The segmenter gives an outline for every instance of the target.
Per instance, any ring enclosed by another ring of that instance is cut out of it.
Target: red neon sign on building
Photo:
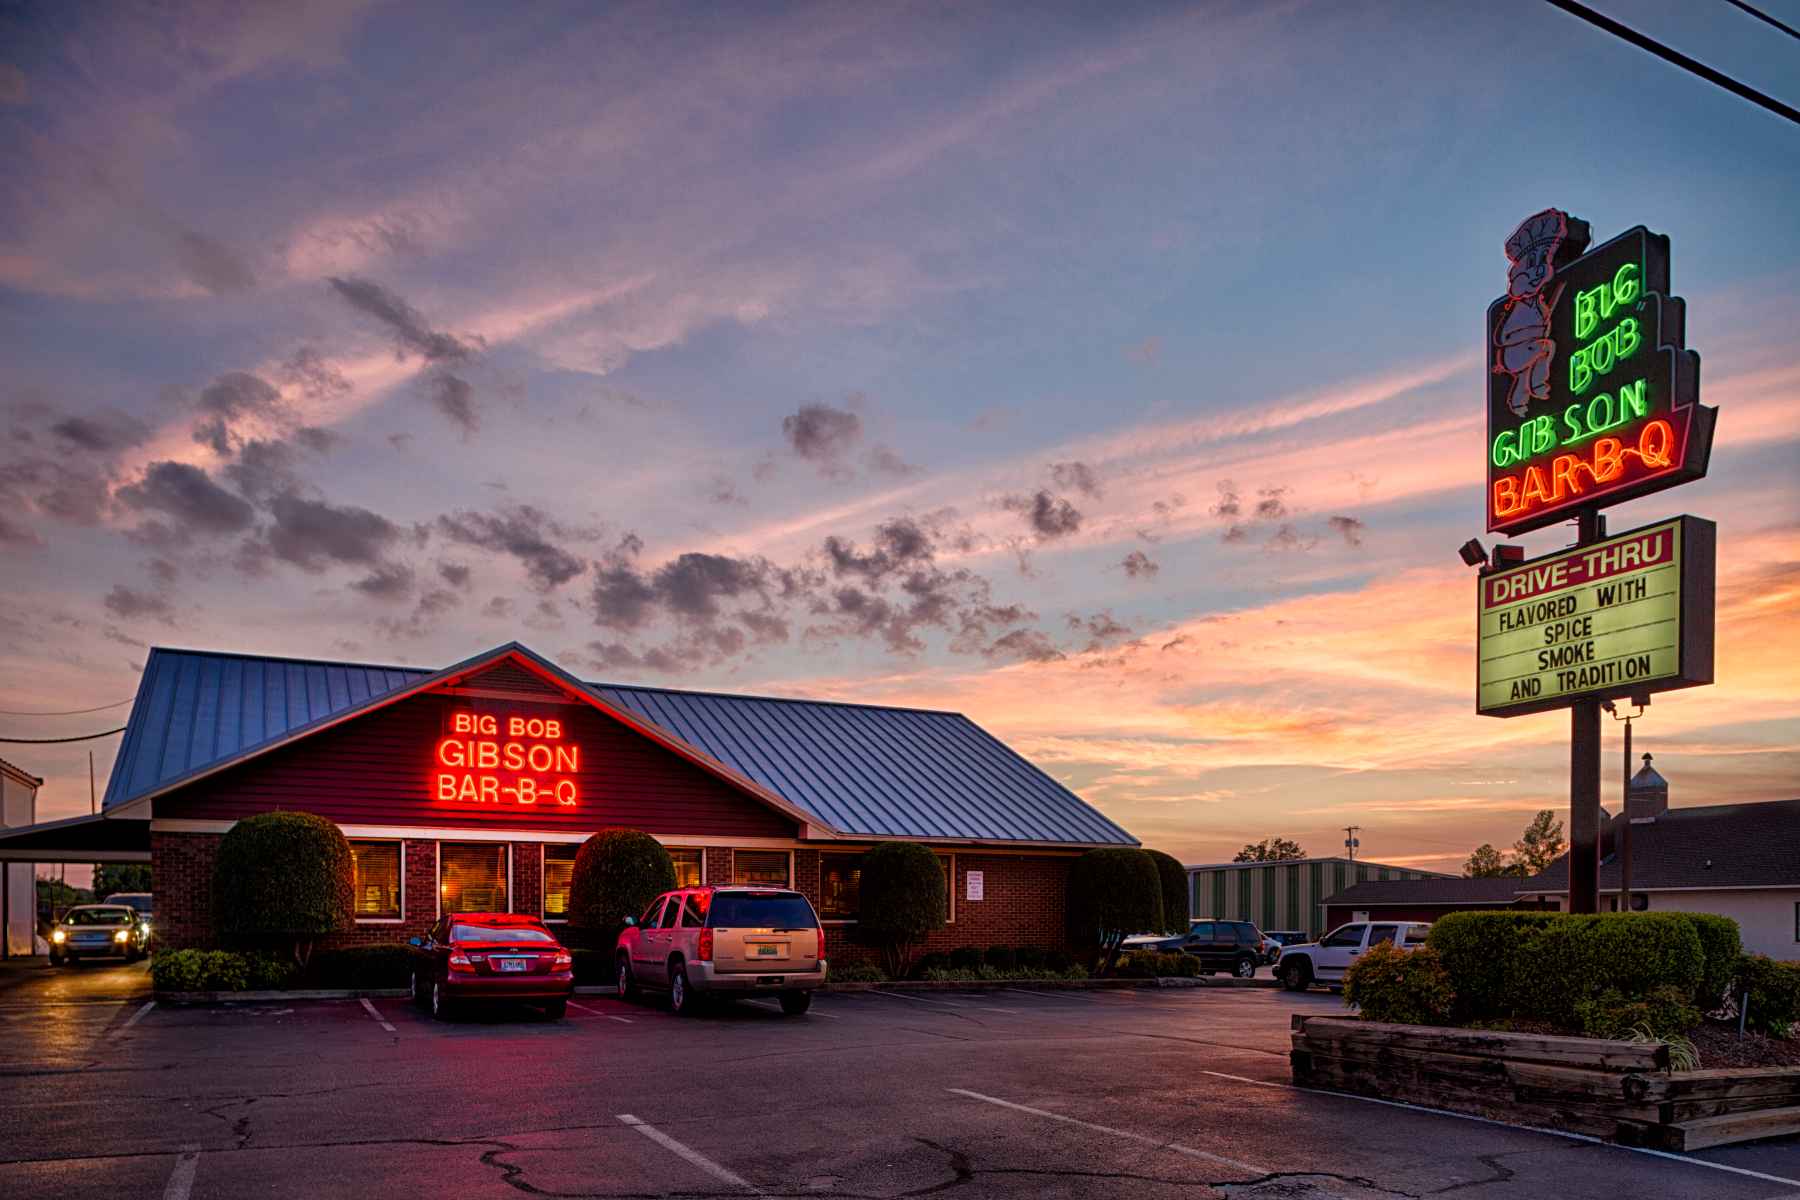
[[[450,715],[450,734],[439,739],[435,750],[431,792],[438,801],[451,803],[535,805],[541,803],[573,807],[578,801],[579,745],[565,741],[562,720],[554,718],[511,716],[502,719],[492,714],[457,711]]]

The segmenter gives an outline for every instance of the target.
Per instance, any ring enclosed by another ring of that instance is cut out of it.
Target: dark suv
[[[1126,940],[1125,949],[1186,953],[1199,957],[1202,973],[1229,972],[1238,978],[1252,978],[1258,966],[1266,961],[1270,946],[1252,922],[1228,920],[1198,919],[1191,921],[1188,934],[1162,938],[1135,937]]]

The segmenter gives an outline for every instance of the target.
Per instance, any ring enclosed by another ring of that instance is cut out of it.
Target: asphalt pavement
[[[0,1195],[12,1197],[280,1197],[759,1196],[1122,1196],[1572,1198],[1771,1200],[1800,1196],[1800,1141],[1770,1142],[1685,1156],[1660,1156],[1571,1138],[1289,1087],[1286,1057],[1291,1012],[1340,1010],[1337,997],[1238,989],[825,994],[806,1017],[785,1018],[772,1003],[739,1003],[696,1018],[674,1018],[664,1006],[579,996],[562,1022],[505,1010],[439,1023],[402,1000],[285,1002],[182,1008],[151,1003],[142,969],[91,967],[39,977],[0,992]]]

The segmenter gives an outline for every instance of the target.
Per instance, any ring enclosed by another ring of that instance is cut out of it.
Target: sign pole
[[[1571,707],[1571,803],[1569,829],[1569,911],[1573,913],[1594,913],[1598,911],[1601,769],[1601,712],[1599,699],[1577,700]],[[1578,518],[1577,546],[1585,546],[1604,539],[1605,519],[1597,509],[1583,509]]]

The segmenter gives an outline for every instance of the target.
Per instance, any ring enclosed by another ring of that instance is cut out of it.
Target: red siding
[[[429,694],[416,697],[312,735],[155,800],[156,818],[235,820],[249,814],[276,809],[314,811],[340,824],[512,828],[583,832],[617,824],[661,834],[718,837],[795,837],[796,823],[611,718],[584,705],[535,704],[476,697]],[[450,712],[472,710],[505,718],[513,714],[561,719],[566,730],[563,742],[580,746],[579,801],[571,808],[543,800],[531,806],[504,799],[498,805],[436,801],[430,785],[438,740],[448,732]]]

